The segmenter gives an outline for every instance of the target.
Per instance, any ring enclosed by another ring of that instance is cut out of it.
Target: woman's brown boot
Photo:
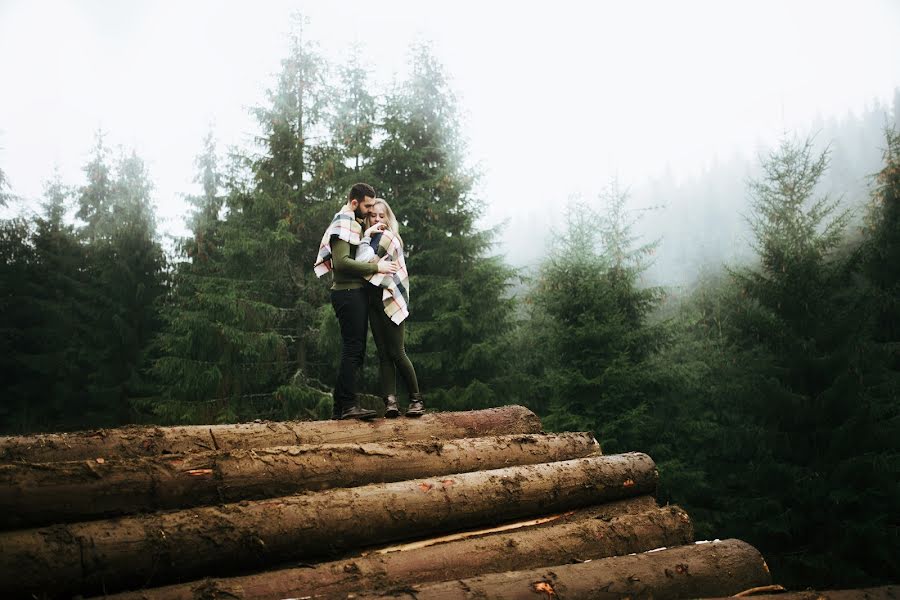
[[[385,418],[395,418],[399,416],[399,409],[397,401],[396,396],[392,395],[385,396],[383,399],[385,406]]]
[[[410,395],[410,401],[407,409],[405,413],[405,417],[419,417],[424,414],[425,410],[423,398],[421,393],[415,393]]]

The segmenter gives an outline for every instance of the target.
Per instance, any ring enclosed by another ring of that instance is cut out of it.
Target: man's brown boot
[[[405,413],[405,417],[419,417],[424,414],[425,410],[422,394],[420,393],[415,393],[410,395],[410,401],[407,409]]]
[[[365,420],[374,419],[377,415],[377,411],[366,409],[359,406],[351,406],[343,410],[341,416],[341,420],[347,420],[352,419]]]
[[[399,416],[399,409],[397,401],[396,396],[392,395],[389,395],[383,398],[385,406],[385,418],[395,418]]]

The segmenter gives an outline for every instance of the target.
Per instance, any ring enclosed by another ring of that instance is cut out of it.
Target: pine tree
[[[82,168],[87,180],[86,184],[79,189],[77,217],[85,223],[81,230],[86,237],[90,241],[107,236],[114,225],[112,214],[113,193],[109,161],[109,152],[104,143],[104,135],[103,131],[97,131],[92,159]]]
[[[883,491],[870,483],[880,479],[890,488],[890,476],[872,464],[868,440],[885,440],[884,429],[872,420],[873,405],[867,398],[865,373],[869,370],[864,328],[865,300],[854,283],[858,253],[841,251],[842,235],[849,213],[838,211],[838,201],[815,193],[828,164],[828,152],[815,153],[810,140],[785,140],[763,163],[764,178],[751,182],[752,222],[760,264],[731,272],[740,292],[730,316],[730,334],[752,373],[746,389],[732,401],[746,426],[733,429],[736,443],[756,444],[757,450],[731,488],[740,501],[729,508],[735,533],[764,548],[773,568],[782,571],[784,582],[841,587],[869,581],[867,573],[884,573],[897,566],[892,552],[881,552],[890,537],[873,519],[887,519]]]
[[[371,162],[375,153],[374,142],[377,106],[375,97],[368,90],[369,86],[368,73],[362,62],[362,47],[358,43],[351,47],[349,63],[338,68],[339,77],[335,99],[335,113],[331,120],[331,135],[335,152],[338,158],[337,167],[334,176],[337,182],[337,189],[342,191],[349,188],[356,182],[369,180]]]
[[[88,274],[95,289],[95,333],[92,337],[96,356],[93,362],[95,369],[89,385],[93,409],[121,423],[132,421],[130,396],[144,394],[144,379],[140,372],[147,346],[158,328],[157,300],[164,292],[165,256],[156,238],[155,219],[150,196],[152,185],[142,159],[133,153],[119,157],[113,179],[97,176],[79,191],[82,207],[91,205],[84,202],[85,198],[98,198],[98,210],[88,214],[87,234],[89,255]],[[110,171],[96,157],[85,170],[89,175]],[[108,187],[108,201],[99,191]],[[102,189],[97,181],[104,181]]]
[[[334,101],[334,89],[329,83],[330,65],[322,57],[317,46],[307,35],[308,20],[300,14],[294,14],[289,53],[283,62],[276,86],[269,93],[270,105],[258,108],[256,114],[264,133],[260,139],[266,151],[249,162],[254,184],[246,199],[271,212],[269,222],[260,229],[262,245],[260,258],[267,261],[262,271],[275,287],[269,303],[278,309],[277,326],[283,337],[287,359],[279,368],[289,370],[275,396],[288,411],[302,410],[309,414],[323,415],[327,413],[322,392],[309,389],[306,383],[321,373],[322,362],[315,356],[323,312],[321,307],[327,303],[327,291],[310,267],[317,253],[322,233],[336,211],[347,189],[339,189],[335,175],[339,160],[329,135],[329,117]]]
[[[7,396],[0,420],[3,429],[20,432],[72,428],[94,425],[83,414],[88,374],[92,366],[83,362],[90,349],[86,343],[89,332],[86,310],[90,296],[85,278],[85,251],[74,229],[62,221],[69,192],[61,182],[58,173],[45,186],[43,213],[29,222],[20,219],[4,223],[3,247],[4,263],[3,275],[6,305],[3,310],[4,352],[3,370]]]
[[[213,148],[209,145],[197,164],[205,187],[204,195],[195,199],[201,216],[194,219],[194,236],[183,245],[187,260],[177,265],[174,291],[164,312],[167,326],[158,343],[160,357],[154,362],[154,372],[163,385],[164,398],[156,404],[156,412],[174,420],[230,421],[255,417],[287,418],[324,414],[323,394],[304,385],[309,369],[307,351],[315,346],[315,335],[325,291],[310,269],[323,230],[337,206],[321,172],[326,166],[310,141],[326,134],[324,118],[330,91],[325,78],[327,67],[304,35],[305,20],[295,16],[288,55],[284,60],[274,88],[268,91],[269,104],[253,110],[260,124],[259,151],[251,156],[237,154],[223,177],[218,175]],[[213,182],[224,181],[224,195],[213,191]]]
[[[225,177],[221,171],[212,132],[206,136],[203,152],[196,159],[197,174],[194,180],[202,192],[187,198],[196,209],[191,218],[193,236],[179,241],[181,260],[174,265],[172,289],[161,310],[164,325],[155,341],[152,371],[163,396],[149,400],[142,406],[168,422],[226,422],[256,417],[251,408],[253,398],[264,396],[277,385],[283,373],[272,367],[284,363],[285,353],[283,340],[273,328],[273,307],[258,298],[264,297],[268,283],[261,278],[234,272],[245,265],[231,259],[229,252],[240,252],[241,230],[220,218],[225,198],[222,187]]]
[[[833,553],[851,565],[843,579],[846,585],[894,581],[900,568],[895,522],[896,508],[900,503],[900,489],[896,484],[900,466],[900,355],[900,244],[900,134],[894,129],[886,129],[883,166],[874,179],[876,184],[866,219],[865,237],[852,281],[862,284],[854,292],[853,319],[862,325],[853,342],[856,351],[836,393],[841,394],[845,410],[829,441],[830,457],[834,464],[829,479],[831,496],[852,524],[838,540]]]
[[[539,362],[546,364],[542,376],[550,385],[553,396],[546,421],[551,428],[586,428],[594,430],[602,444],[611,452],[632,449],[653,438],[645,436],[649,417],[654,409],[654,375],[648,367],[648,360],[665,341],[664,327],[648,323],[649,315],[659,302],[661,289],[640,287],[639,278],[656,243],[638,245],[633,230],[637,217],[626,209],[628,196],[614,181],[599,195],[600,211],[584,201],[571,203],[567,213],[567,228],[554,244],[554,248],[542,265],[531,300],[542,342]]]
[[[40,282],[40,297],[35,299],[43,315],[41,331],[37,332],[39,338],[47,341],[42,354],[41,390],[33,398],[34,404],[43,404],[48,408],[47,417],[57,419],[49,423],[54,427],[75,427],[86,423],[82,414],[87,378],[92,366],[83,361],[90,351],[84,344],[91,337],[87,327],[91,297],[90,285],[85,276],[85,250],[74,227],[66,223],[64,218],[71,192],[56,172],[53,178],[45,184],[43,214],[34,221],[34,244],[39,261],[36,274]]]
[[[0,221],[0,371],[5,387],[5,400],[0,406],[0,420],[3,430],[10,432],[27,431],[44,419],[43,407],[32,405],[40,370],[30,357],[42,351],[40,341],[31,333],[41,324],[41,315],[33,300],[39,292],[35,274],[37,259],[36,252],[31,242],[31,229],[26,219],[18,218]]]
[[[876,307],[874,327],[875,338],[890,344],[900,340],[900,134],[894,128],[885,131],[886,142],[883,154],[884,167],[876,176],[876,188],[867,215],[868,242],[865,248],[865,272],[872,284],[873,303]],[[900,90],[896,95],[900,102]]]
[[[505,339],[513,324],[514,302],[507,292],[514,273],[499,257],[489,256],[493,231],[478,230],[476,222],[484,206],[473,191],[478,175],[464,164],[464,144],[460,133],[455,100],[443,70],[426,44],[414,47],[410,78],[384,101],[383,138],[373,162],[376,190],[388,200],[400,221],[411,278],[411,314],[407,324],[408,348],[426,393],[436,388],[475,387],[454,399],[445,395],[438,402],[456,402],[445,407],[455,409],[468,402],[500,402],[484,384],[502,372],[506,361],[502,359]]]

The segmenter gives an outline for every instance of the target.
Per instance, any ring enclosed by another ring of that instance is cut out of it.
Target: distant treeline
[[[660,239],[660,247],[645,275],[648,280],[674,286],[690,285],[702,271],[722,269],[722,264],[753,261],[752,232],[747,220],[751,216],[748,202],[747,181],[761,176],[761,162],[754,158],[736,154],[713,161],[700,175],[678,182],[670,172],[633,184],[630,206],[646,209],[638,229],[643,235]],[[840,118],[818,118],[799,136],[812,138],[818,151],[829,149],[831,166],[821,177],[816,191],[839,200],[841,208],[849,208],[853,212],[848,232],[852,235],[861,224],[874,182],[872,178],[881,168],[884,132],[900,109],[900,90],[896,90],[891,107],[874,100],[858,115],[849,113]]]
[[[474,193],[479,174],[467,168],[454,98],[443,69],[425,44],[412,48],[409,76],[384,95],[370,94],[360,48],[345,65],[329,65],[298,27],[266,104],[253,110],[260,126],[256,148],[219,153],[211,131],[195,164],[200,193],[191,197],[190,234],[168,259],[160,246],[150,202],[152,179],[134,152],[112,156],[99,135],[82,184],[70,187],[57,178],[47,184],[41,216],[0,221],[0,320],[4,390],[0,426],[5,433],[88,428],[138,422],[168,424],[327,417],[340,339],[325,283],[311,269],[323,230],[353,182],[367,181],[389,200],[399,218],[412,278],[408,347],[431,409],[462,410],[521,402],[539,413],[549,429],[593,430],[607,453],[641,449],[660,464],[663,499],[684,505],[695,518],[699,537],[741,537],[763,550],[778,581],[797,586],[836,587],[894,582],[900,579],[900,305],[900,136],[881,126],[866,206],[855,222],[838,198],[821,194],[843,164],[836,145],[830,152],[802,137],[787,137],[751,174],[723,182],[723,206],[746,205],[752,249],[744,262],[702,273],[675,301],[669,290],[641,285],[651,259],[665,262],[665,245],[641,243],[626,193],[613,182],[598,189],[598,198],[568,208],[566,227],[547,245],[538,270],[528,277],[492,254],[492,232],[476,227],[484,200]],[[370,343],[364,387],[375,391],[377,376]],[[732,234],[709,225],[693,234],[698,242]],[[15,203],[1,172],[0,202]]]

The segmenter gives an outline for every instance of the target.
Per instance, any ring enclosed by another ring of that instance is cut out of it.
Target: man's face
[[[374,197],[365,196],[362,201],[359,201],[355,210],[355,216],[359,219],[366,219],[369,215],[374,204]]]

